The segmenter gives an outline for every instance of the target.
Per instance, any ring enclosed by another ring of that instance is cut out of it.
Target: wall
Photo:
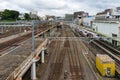
[[[119,24],[115,22],[101,22],[97,21],[99,22],[95,21],[92,23],[92,28],[96,29],[94,30],[96,31],[104,34],[108,36],[112,37],[112,34],[117,34],[118,37],[119,33]]]
[[[91,27],[91,21],[92,21],[96,18],[93,16],[89,16],[91,17],[84,17],[83,20],[83,25],[87,27]]]
[[[100,33],[104,35],[110,37],[114,37],[112,36],[116,37],[120,37],[120,28],[119,30],[120,25],[119,22],[115,21],[93,21],[92,26],[92,27],[95,31]],[[104,37],[104,40],[109,42],[113,44],[115,46],[116,46],[120,45],[119,42],[115,41],[117,40],[107,39],[109,38],[105,39]]]

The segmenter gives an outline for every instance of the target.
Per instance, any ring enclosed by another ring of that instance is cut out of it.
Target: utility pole
[[[34,43],[35,45],[34,40],[34,30],[35,24],[37,24],[37,11],[32,10],[34,11],[32,11],[32,16],[34,19],[32,22],[32,52],[34,56],[35,50]],[[31,80],[36,80],[37,79],[36,76],[36,61],[34,57],[32,61],[31,72]],[[36,25],[36,26],[37,26],[38,25]]]
[[[35,59],[32,60],[31,73],[31,80],[36,80],[36,63]],[[33,56],[35,51],[34,44],[34,29],[35,21],[33,19],[32,24],[32,50]]]

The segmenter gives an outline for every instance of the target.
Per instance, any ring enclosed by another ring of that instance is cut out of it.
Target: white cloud
[[[0,6],[1,11],[3,9],[12,9],[17,10],[21,12],[28,12],[32,10],[34,10],[38,11],[39,15],[55,15],[59,16],[60,14],[60,16],[65,14],[68,13],[72,13],[76,11],[85,11],[90,13],[91,14],[96,14],[96,13],[108,8],[114,8],[118,6],[119,6],[120,1],[116,0],[98,0],[100,1],[96,0],[0,0],[1,3]]]

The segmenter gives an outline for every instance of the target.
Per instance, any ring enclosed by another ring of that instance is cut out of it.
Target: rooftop
[[[105,54],[97,54],[97,56],[103,63],[107,63],[114,62],[114,60],[112,58]]]

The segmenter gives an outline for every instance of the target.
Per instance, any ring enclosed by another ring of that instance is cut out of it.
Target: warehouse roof
[[[114,62],[114,60],[112,58],[105,54],[97,54],[97,56],[103,63],[107,63]]]

